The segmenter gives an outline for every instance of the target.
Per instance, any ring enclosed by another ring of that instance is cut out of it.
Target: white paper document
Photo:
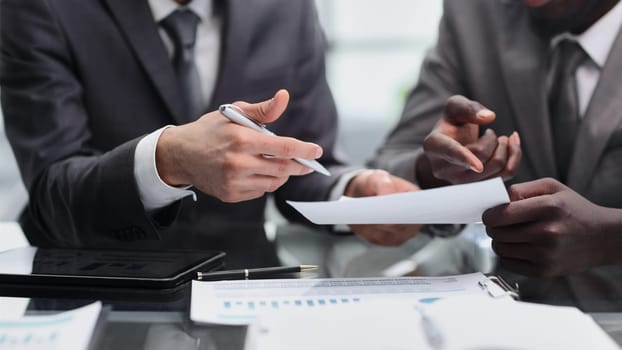
[[[475,273],[455,276],[433,277],[401,277],[322,279],[290,279],[223,281],[214,282],[192,281],[190,317],[194,322],[236,325],[250,324],[260,314],[268,311],[286,314],[296,310],[305,309],[313,313],[321,313],[346,305],[360,306],[375,300],[406,300],[426,303],[442,298],[459,295],[479,295],[501,297],[506,293],[495,283],[485,283],[485,288],[479,283],[491,281],[481,273]]]
[[[403,350],[407,349],[420,350],[426,350],[430,349],[423,333],[421,318],[413,309],[409,303],[402,304],[378,303],[370,302],[364,307],[354,307],[345,305],[339,308],[333,308],[321,314],[311,314],[305,310],[294,310],[288,314],[268,313],[260,315],[256,321],[248,327],[244,350],[320,350],[343,350],[347,349],[366,350]]]
[[[468,349],[473,350],[548,350],[552,349],[579,350],[590,349],[609,350],[618,349],[617,345],[592,319],[575,308],[542,305],[500,300],[474,295],[440,299],[431,303],[420,305],[410,302],[370,302],[361,307],[350,307],[334,308],[322,313],[310,313],[299,309],[288,314],[264,313],[248,329],[245,350],[287,350],[291,349],[306,350],[340,350],[345,349],[374,350],[395,349],[440,350]]]
[[[480,222],[483,212],[488,209],[502,204],[509,203],[509,198],[501,177],[469,184],[448,186],[433,189],[379,196],[343,199],[335,201],[317,202],[287,202],[313,223],[322,225],[351,224],[467,224]]]
[[[0,321],[0,349],[33,349],[84,350],[88,348],[97,321],[102,307],[100,302],[96,302],[74,310],[49,315],[39,315],[27,316],[14,320]]]

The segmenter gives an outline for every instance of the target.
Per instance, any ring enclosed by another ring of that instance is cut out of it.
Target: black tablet
[[[24,247],[0,252],[0,284],[93,287],[145,288],[162,289],[174,288],[192,279],[200,271],[212,271],[222,268],[225,253],[214,251],[148,251],[73,249],[67,249]]]

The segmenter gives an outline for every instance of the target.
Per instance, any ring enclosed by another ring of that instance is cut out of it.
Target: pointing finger
[[[456,95],[449,98],[445,107],[445,119],[451,123],[458,126],[470,123],[480,125],[488,124],[495,120],[496,116],[494,112],[488,109],[478,102],[470,100],[463,96]]]

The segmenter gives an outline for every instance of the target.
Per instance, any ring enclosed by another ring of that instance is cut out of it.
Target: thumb
[[[394,189],[395,193],[410,192],[412,192],[420,190],[418,186],[411,182],[399,177],[393,176],[392,175],[392,179],[394,184]]]
[[[289,102],[289,94],[287,90],[282,89],[277,91],[272,99],[252,104],[240,101],[233,103],[238,107],[250,118],[257,122],[264,124],[270,123],[278,119],[283,114],[287,107]]]
[[[444,119],[453,125],[460,126],[466,124],[472,124],[483,125],[488,124],[494,121],[496,117],[495,113],[476,101],[471,100],[459,95],[455,95],[448,99],[445,108]]]
[[[374,195],[384,195],[396,193],[416,191],[418,187],[412,183],[401,178],[394,176],[387,172],[383,170],[372,170],[373,174],[370,178],[371,182],[372,182],[371,186],[374,190]]]

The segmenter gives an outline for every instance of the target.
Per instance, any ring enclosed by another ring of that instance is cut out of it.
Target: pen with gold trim
[[[210,281],[221,280],[247,279],[262,278],[284,274],[304,272],[312,271],[318,269],[318,265],[300,265],[296,266],[290,266],[272,267],[248,269],[215,271],[213,272],[197,272],[196,280],[206,280]]]

